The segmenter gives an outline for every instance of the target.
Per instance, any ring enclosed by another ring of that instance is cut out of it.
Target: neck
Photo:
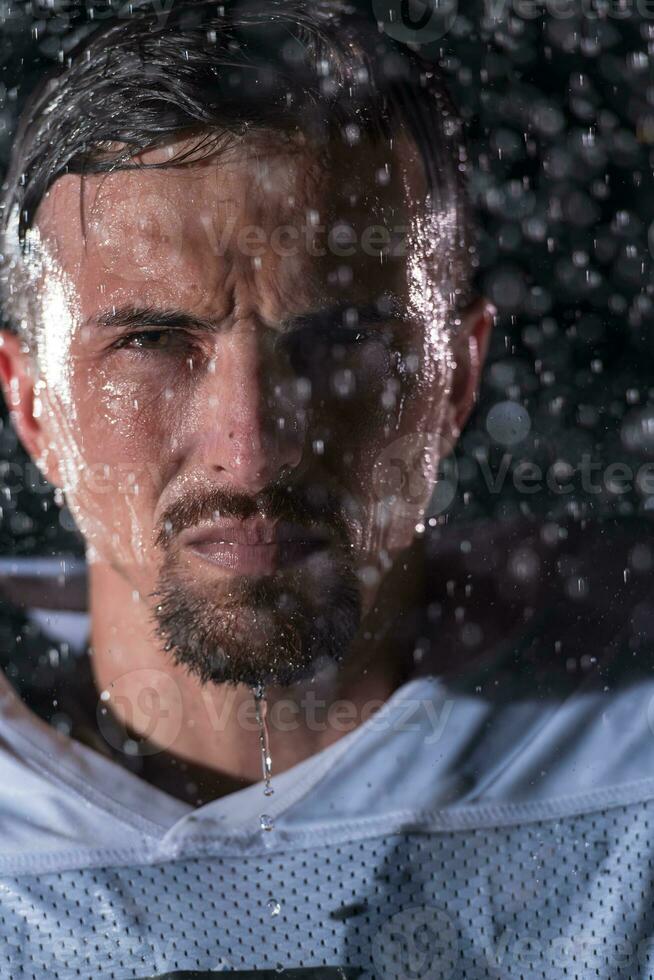
[[[108,564],[92,564],[90,575],[90,603],[92,627],[92,673],[106,724],[105,736],[115,751],[129,738],[132,752],[136,743],[143,762],[142,776],[177,796],[201,803],[262,779],[262,757],[254,694],[247,686],[202,684],[182,667],[173,664],[155,635],[148,602],[134,598],[131,584]],[[307,758],[354,730],[385,702],[406,677],[411,652],[401,648],[412,640],[400,626],[404,613],[413,608],[422,589],[422,564],[416,547],[389,574],[372,609],[365,618],[341,668],[324,671],[290,688],[268,688],[264,696],[273,777]]]

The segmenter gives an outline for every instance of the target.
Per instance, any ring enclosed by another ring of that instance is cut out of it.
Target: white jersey
[[[553,611],[544,607],[516,643],[500,644],[481,670],[454,683],[428,672],[402,686],[376,714],[328,748],[273,779],[274,795],[266,799],[259,783],[195,809],[144,782],[138,776],[38,719],[3,680],[0,700],[0,976],[8,978],[135,978],[224,974],[262,976],[404,978],[647,978],[654,974],[654,724],[654,677],[644,652],[631,649],[633,616],[620,645],[605,620],[606,646],[559,676],[516,669],[517,655],[551,642]]]

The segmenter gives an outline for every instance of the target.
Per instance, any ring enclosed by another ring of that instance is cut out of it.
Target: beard
[[[156,593],[155,619],[157,632],[173,661],[198,678],[202,684],[245,684],[255,689],[271,685],[287,687],[314,674],[323,665],[342,662],[361,623],[362,607],[359,583],[350,558],[346,519],[338,512],[334,501],[320,493],[316,499],[269,490],[252,499],[229,491],[215,490],[185,498],[169,508],[162,518],[158,542],[165,552]],[[254,514],[302,523],[309,527],[328,525],[333,533],[333,543],[299,564],[262,577],[236,576],[206,584],[193,579],[174,548],[176,533],[216,513],[244,518]]]

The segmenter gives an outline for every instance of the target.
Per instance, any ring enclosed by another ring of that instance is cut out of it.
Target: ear
[[[40,418],[40,401],[35,394],[35,388],[37,377],[31,354],[25,342],[19,336],[7,331],[0,331],[0,382],[12,423],[24,447],[51,482],[58,483],[58,473],[46,466],[47,450],[47,442]]]
[[[455,363],[452,393],[450,398],[452,434],[455,438],[464,426],[477,400],[482,368],[486,357],[496,310],[492,303],[484,297],[478,297],[461,315],[453,350]]]

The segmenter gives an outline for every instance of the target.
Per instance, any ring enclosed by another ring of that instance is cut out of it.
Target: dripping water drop
[[[262,770],[264,785],[264,795],[269,796],[274,792],[271,784],[272,768],[272,762],[270,753],[269,736],[267,721],[267,704],[263,687],[260,685],[254,689],[255,708],[257,723],[259,731],[259,737],[261,756]]]

